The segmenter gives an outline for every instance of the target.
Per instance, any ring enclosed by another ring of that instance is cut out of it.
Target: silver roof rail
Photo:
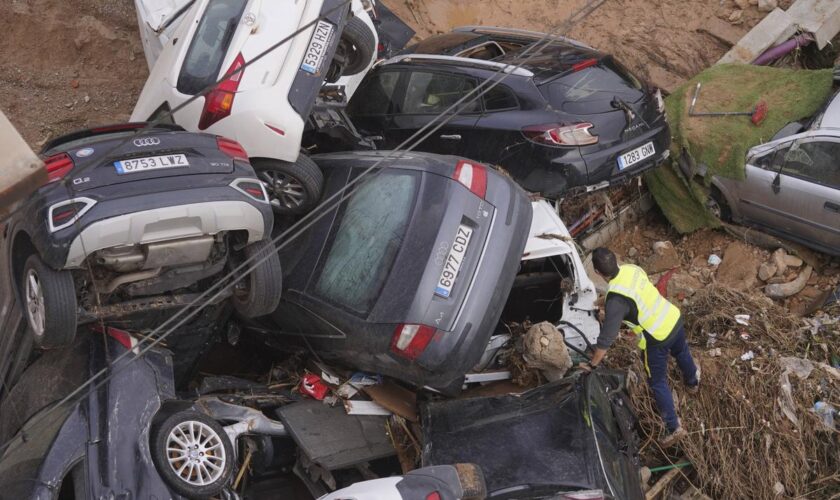
[[[385,65],[401,62],[414,60],[423,61],[433,61],[466,65],[483,66],[489,69],[501,70],[506,73],[527,77],[533,77],[534,73],[526,69],[520,67],[518,68],[514,65],[485,60],[462,57],[427,54],[405,54],[393,57],[380,64]]]
[[[506,34],[516,34],[532,36],[540,38],[546,35],[546,33],[529,30],[514,28],[510,28],[491,26],[466,25],[453,28],[452,31],[457,32],[485,33],[489,34],[493,33]],[[562,41],[578,47],[596,50],[592,47],[579,41],[559,35],[550,35],[550,38]]]

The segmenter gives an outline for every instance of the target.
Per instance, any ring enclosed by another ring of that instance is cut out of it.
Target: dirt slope
[[[2,0],[0,4],[0,28],[4,43],[0,45],[0,108],[21,131],[31,146],[36,147],[52,136],[86,126],[127,120],[148,73],[137,31],[133,2],[129,0]]]
[[[669,90],[715,62],[738,40],[764,16],[753,3],[758,1],[738,0],[740,6],[731,0],[608,0],[590,16],[565,34],[616,56],[638,75],[661,87]],[[451,27],[466,25],[487,25],[508,26],[539,31],[550,30],[587,2],[582,0],[484,0],[469,2],[446,0],[385,0],[386,4],[414,28],[419,36],[448,31]],[[783,8],[790,2],[779,2]]]

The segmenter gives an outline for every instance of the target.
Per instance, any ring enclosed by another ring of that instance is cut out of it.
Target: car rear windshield
[[[642,84],[628,71],[618,64],[611,57],[605,57],[596,64],[578,71],[572,71],[565,75],[539,86],[543,95],[554,107],[570,113],[581,114],[599,113],[615,111],[610,102],[616,97],[629,102],[635,102],[644,95]]]
[[[208,86],[216,82],[223,61],[247,2],[243,0],[211,0],[208,5],[193,37],[180,73],[177,83],[177,89],[184,94],[195,95]]]
[[[392,171],[381,173],[363,184],[347,203],[332,237],[315,286],[315,294],[328,301],[359,314],[368,314],[376,302],[390,272],[406,233],[415,200],[420,174],[405,171],[397,172]]]

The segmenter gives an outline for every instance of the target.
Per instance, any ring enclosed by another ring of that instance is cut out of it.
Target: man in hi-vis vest
[[[668,432],[661,444],[669,447],[686,434],[677,417],[671,391],[667,379],[668,355],[675,357],[689,393],[698,391],[700,373],[693,360],[688,347],[680,310],[661,295],[655,286],[651,283],[643,269],[634,265],[617,265],[616,257],[609,249],[601,247],[593,251],[592,259],[595,271],[608,282],[604,318],[595,350],[590,363],[584,363],[581,367],[588,370],[599,365],[618,335],[622,322],[637,335],[639,347],[642,351],[649,384]]]

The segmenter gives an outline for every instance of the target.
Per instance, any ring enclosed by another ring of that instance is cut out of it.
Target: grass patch
[[[738,179],[744,179],[744,161],[747,151],[752,147],[770,140],[774,134],[789,122],[805,119],[816,113],[829,97],[832,89],[832,70],[798,70],[735,64],[712,66],[679,87],[664,100],[672,134],[671,154],[672,164],[665,164],[658,170],[647,174],[645,178],[654,197],[671,223],[683,234],[704,227],[714,227],[718,222],[704,209],[706,190],[695,183],[687,185],[674,163],[684,149],[697,164],[704,164],[708,167],[704,181],[707,187],[714,175]],[[695,112],[752,110],[761,99],[767,103],[768,109],[765,120],[758,126],[751,124],[749,116],[717,117],[688,117],[688,110],[698,81],[703,84],[695,107]]]

